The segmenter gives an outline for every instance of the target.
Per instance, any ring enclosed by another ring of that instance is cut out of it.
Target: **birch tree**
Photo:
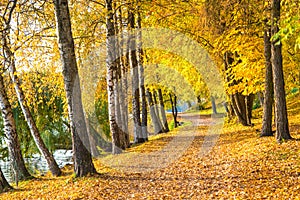
[[[8,182],[7,181],[3,174],[2,169],[1,171],[1,166],[0,168],[0,193],[6,191],[8,189],[12,189],[12,188]]]
[[[147,121],[147,109],[146,96],[144,76],[143,56],[142,39],[142,33],[140,29],[142,28],[141,21],[142,21],[141,17],[140,8],[140,0],[138,0],[137,3],[137,24],[136,22],[138,32],[137,33],[137,56],[139,75],[139,90],[141,105],[141,135],[140,142],[144,142],[148,140]]]
[[[1,72],[0,77],[0,107],[4,124],[4,132],[6,137],[6,141],[8,146],[9,155],[12,160],[12,165],[14,173],[15,173],[16,181],[21,180],[25,180],[31,178],[31,176],[26,167],[25,164],[21,151],[20,144],[18,138],[17,129],[13,114],[11,105],[8,98],[4,84],[3,78],[3,74]],[[3,70],[2,68],[1,71]]]
[[[54,176],[58,176],[62,173],[56,162],[52,154],[50,153],[41,137],[38,129],[29,108],[26,102],[25,96],[21,84],[20,79],[18,78],[15,64],[16,64],[14,52],[12,48],[10,35],[11,27],[13,12],[17,5],[17,0],[9,2],[7,6],[7,10],[8,16],[3,15],[4,26],[4,30],[2,33],[2,46],[5,60],[4,63],[4,68],[8,68],[10,73],[10,77],[13,83],[17,96],[19,102],[23,113],[31,133],[37,146],[39,150],[46,160],[49,168],[51,172]]]
[[[106,8],[107,12],[106,21],[106,49],[107,53],[106,57],[107,77],[108,104],[109,114],[109,119],[110,127],[112,142],[112,153],[115,154],[121,153],[122,149],[120,138],[121,133],[120,132],[121,130],[118,123],[117,123],[115,110],[116,112],[115,91],[116,93],[115,88],[114,86],[116,77],[116,41],[114,37],[115,33],[114,15],[113,10],[113,0],[106,0]]]
[[[129,43],[130,47],[129,54],[131,71],[132,83],[132,111],[134,126],[134,141],[135,143],[139,143],[143,141],[142,136],[141,122],[140,115],[140,105],[139,76],[139,72],[137,56],[137,50],[136,52],[137,47],[135,35],[129,35],[130,39]],[[128,23],[131,30],[135,28],[135,17],[133,11],[132,12],[131,8],[130,9],[128,13]]]
[[[72,144],[74,164],[74,169],[76,177],[81,177],[90,174],[96,173],[96,170],[92,161],[92,157],[89,151],[86,146],[89,146],[86,123],[82,105],[81,91],[77,64],[76,59],[75,51],[74,42],[72,34],[71,22],[68,4],[68,0],[54,0],[55,8],[56,24],[57,30],[58,42],[62,64],[64,81],[64,85],[66,92],[71,132],[72,134]]]
[[[18,138],[16,123],[13,114],[11,105],[6,91],[7,89],[4,83],[5,71],[3,64],[1,63],[0,72],[0,107],[3,120],[4,124],[4,131],[8,148],[9,153],[12,164],[13,170],[15,174],[16,180],[25,180],[31,178],[30,174],[26,168],[23,157],[21,151],[20,144]],[[1,30],[1,40],[3,43],[3,37],[5,37],[7,31],[4,27],[6,22],[11,21],[12,14],[14,8],[7,6],[3,13],[1,11],[1,26],[0,24]],[[5,57],[4,55],[0,55],[4,58],[1,62],[5,63]],[[0,48],[3,49],[3,44],[2,42]],[[13,3],[12,6],[16,6]]]

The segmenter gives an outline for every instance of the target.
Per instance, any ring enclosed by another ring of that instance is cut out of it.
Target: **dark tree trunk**
[[[166,116],[164,103],[162,91],[159,87],[158,92],[158,94],[160,106],[161,115],[162,117],[163,125],[165,132],[169,132],[169,130],[167,118]]]
[[[87,129],[82,104],[80,84],[77,64],[76,60],[74,42],[72,34],[70,15],[67,0],[54,0],[55,8],[56,21],[58,40],[58,44],[62,63],[64,82],[68,104],[69,117],[72,136],[72,141],[73,155],[75,176],[78,177],[87,176],[85,175],[96,173],[91,154],[87,148],[87,145],[89,148],[89,138],[87,134]],[[88,142],[85,145],[84,142]]]
[[[148,100],[149,109],[150,111],[150,115],[154,129],[154,133],[156,134],[164,132],[162,130],[161,124],[160,126],[159,119],[158,120],[157,116],[155,112],[154,104],[152,96],[152,93],[148,90],[150,89],[147,89],[146,96]]]
[[[4,128],[4,132],[6,139],[7,144],[10,157],[12,159],[12,163],[13,169],[15,174],[16,182],[18,182],[18,180],[24,180],[32,178],[25,166],[24,160],[22,156],[20,145],[18,138],[17,129],[12,110],[11,105],[9,102],[4,83],[3,78],[1,73],[0,76],[0,107],[2,115]]]
[[[198,109],[201,110],[202,110],[202,104],[201,97],[199,94],[197,97],[197,101]]]
[[[228,105],[228,103],[227,102],[223,102],[222,104],[224,108],[226,113],[228,114],[230,111]]]
[[[253,125],[251,120],[252,118],[252,110],[254,98],[254,94],[251,94],[247,96],[244,96],[245,98],[246,111],[246,115],[247,125],[251,126]]]
[[[7,181],[2,172],[1,167],[0,170],[0,193],[4,192],[10,189],[12,189],[12,188]]]
[[[217,114],[217,109],[215,101],[215,99],[212,95],[211,97],[211,101],[213,114]]]
[[[241,94],[237,93],[235,94],[230,95],[231,97],[232,107],[235,114],[238,118],[239,122],[245,126],[249,125],[247,124],[246,113],[246,109],[243,96]]]
[[[286,102],[285,89],[282,61],[282,46],[278,39],[272,41],[271,46],[271,50],[272,54],[271,57],[273,77],[274,87],[275,106],[276,128],[276,139],[279,143],[280,141],[285,140],[291,139],[291,136],[289,130]],[[272,9],[272,25],[271,30],[273,35],[277,34],[279,30],[279,26],[278,26],[280,15],[280,0],[273,0]]]
[[[179,124],[179,122],[177,120],[178,113],[177,104],[177,96],[178,95],[174,94],[174,101],[175,115],[175,121],[178,126]]]
[[[264,94],[263,113],[263,120],[262,127],[261,136],[271,136],[273,135],[272,128],[272,118],[273,110],[272,112],[273,102],[273,91],[274,93],[273,84],[272,66],[271,61],[271,33],[270,29],[266,24],[267,28],[264,31],[264,46],[265,66],[266,67],[265,74],[265,90]]]
[[[237,116],[240,123],[245,126],[251,126],[252,107],[253,101],[253,96],[251,93],[248,97],[240,93],[236,93],[234,94],[230,94],[231,105],[235,115]],[[228,52],[227,51],[224,55],[224,61],[225,69],[227,74],[226,75],[227,82],[233,82],[229,85],[232,86],[238,84],[238,82],[234,80],[232,81],[230,77],[231,65],[233,64],[234,60],[232,57],[232,53]]]
[[[175,129],[178,125],[177,116],[176,100],[176,95],[174,95],[174,102],[173,100],[173,96],[171,93],[169,94],[170,100],[172,111],[173,118],[174,124]]]

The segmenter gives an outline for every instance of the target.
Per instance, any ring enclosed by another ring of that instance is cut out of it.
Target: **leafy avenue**
[[[300,74],[300,17],[298,0],[171,0],[51,0],[1,0],[0,5],[0,114],[0,199],[237,199],[296,199],[300,198],[299,126],[300,105],[299,96]],[[33,169],[28,159],[40,154],[46,162],[49,173],[43,175]],[[54,158],[55,150],[72,150],[72,165],[60,166]]]

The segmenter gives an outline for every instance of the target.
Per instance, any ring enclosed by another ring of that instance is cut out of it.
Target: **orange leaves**
[[[102,159],[95,159],[94,163],[100,175],[83,178],[72,178],[72,167],[65,167],[64,172],[65,176],[56,178],[42,177],[37,180],[20,183],[19,190],[7,193],[1,194],[0,199],[107,199],[271,199],[299,199],[300,183],[299,117],[298,113],[289,119],[293,126],[291,130],[292,136],[297,139],[280,144],[276,143],[273,137],[259,138],[256,131],[260,126],[261,120],[254,119],[255,127],[245,127],[241,125],[226,124],[217,143],[209,154],[204,157],[198,157],[199,150],[202,146],[207,127],[203,126],[197,128],[195,140],[179,159],[171,163],[167,167],[144,173],[123,172],[106,167]],[[146,153],[158,150],[169,142],[176,135],[177,130],[166,135],[162,134],[154,137],[147,143],[129,149],[130,152]],[[299,105],[294,103],[293,107]]]

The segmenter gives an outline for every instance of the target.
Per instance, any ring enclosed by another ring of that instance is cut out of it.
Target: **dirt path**
[[[203,116],[187,114],[180,114],[180,117],[193,122],[193,126],[182,127],[177,135],[168,143],[167,148],[163,148],[159,153],[155,152],[142,159],[133,159],[130,165],[124,163],[120,164],[120,158],[119,161],[119,169],[123,170],[124,176],[112,177],[109,175],[105,177],[109,179],[110,185],[115,185],[122,184],[113,189],[120,199],[201,199],[205,196],[209,196],[214,189],[213,188],[207,189],[214,184],[218,184],[220,173],[211,167],[208,170],[207,166],[214,166],[214,158],[211,159],[211,154],[207,157],[202,158],[198,155],[202,147],[205,136],[205,126],[214,123],[210,116]],[[137,170],[138,168],[143,170],[139,172],[132,172],[131,169]],[[146,163],[146,166],[141,163]]]

